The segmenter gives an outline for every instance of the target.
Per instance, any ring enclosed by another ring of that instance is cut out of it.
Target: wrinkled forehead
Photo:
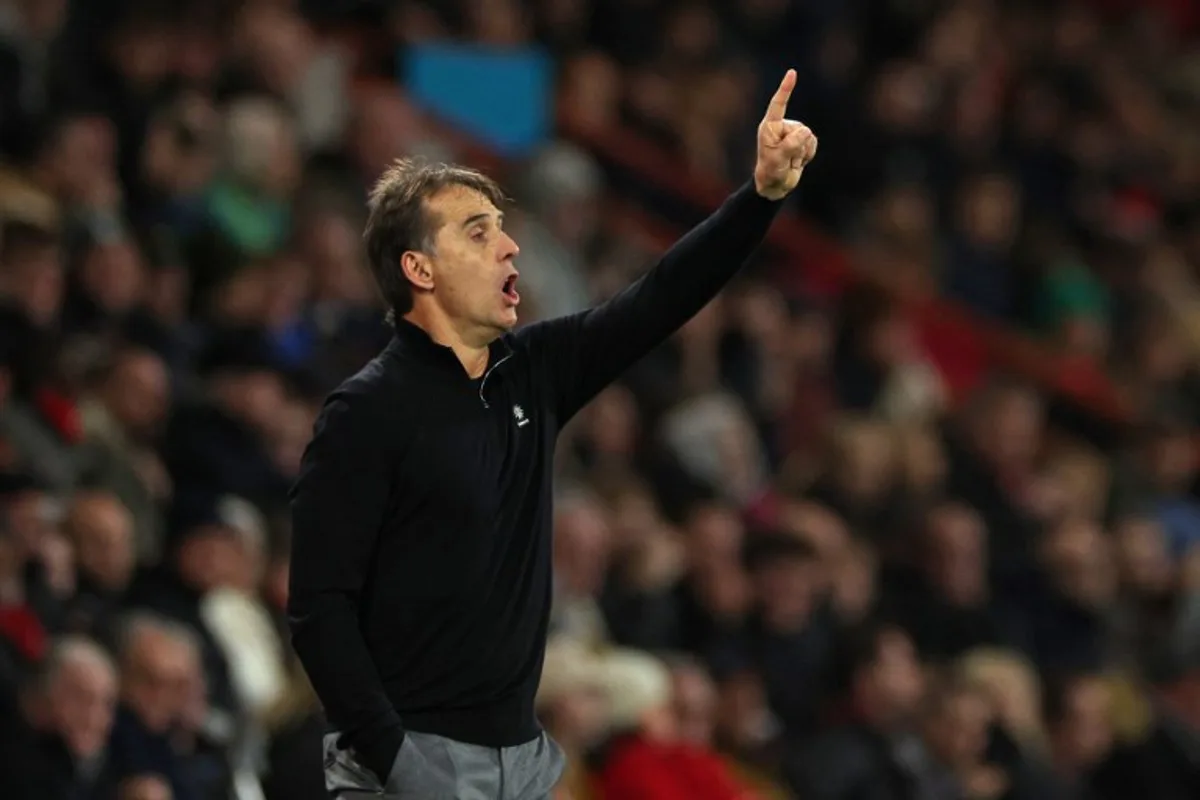
[[[483,217],[494,219],[504,216],[501,210],[484,194],[468,187],[457,185],[453,185],[441,189],[426,200],[426,206],[437,228],[447,225],[461,225],[474,218]]]

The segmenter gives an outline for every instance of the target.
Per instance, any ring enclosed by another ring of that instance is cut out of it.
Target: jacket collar
[[[462,374],[466,374],[460,361],[451,348],[435,342],[424,329],[403,318],[396,318],[395,323],[394,334],[385,351],[390,356],[398,360],[412,360],[432,366],[450,367]],[[502,336],[490,343],[488,369],[495,367],[513,352],[507,336]]]

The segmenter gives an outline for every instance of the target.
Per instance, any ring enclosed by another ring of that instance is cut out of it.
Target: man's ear
[[[431,262],[425,254],[414,251],[406,251],[401,255],[400,266],[405,278],[416,287],[425,290],[432,290],[434,283]]]

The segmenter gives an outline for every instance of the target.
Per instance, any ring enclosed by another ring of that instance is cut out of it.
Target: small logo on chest
[[[514,405],[512,408],[513,415],[516,421],[518,427],[522,427],[528,424],[530,421],[521,405]]]

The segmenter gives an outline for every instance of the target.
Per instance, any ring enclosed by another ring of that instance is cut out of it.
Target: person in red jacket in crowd
[[[758,794],[739,780],[714,750],[682,740],[673,707],[670,671],[660,660],[638,651],[614,650],[605,657],[604,669],[613,735],[596,782],[597,795],[608,800],[761,800]]]

